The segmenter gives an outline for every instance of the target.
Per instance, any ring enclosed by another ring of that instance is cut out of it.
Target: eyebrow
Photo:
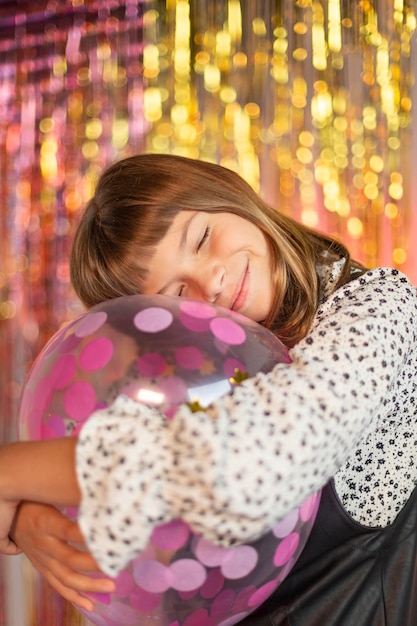
[[[189,230],[192,222],[200,213],[196,212],[184,223],[182,230],[179,246],[180,251],[183,251],[185,249]],[[162,295],[170,283],[166,283],[157,293]]]

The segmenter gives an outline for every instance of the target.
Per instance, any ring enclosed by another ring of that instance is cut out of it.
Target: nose
[[[190,297],[196,299],[214,303],[222,292],[224,286],[225,268],[219,263],[202,263],[200,267],[196,268],[195,274],[193,278],[190,282]]]

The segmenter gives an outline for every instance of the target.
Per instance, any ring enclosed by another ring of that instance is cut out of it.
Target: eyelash
[[[206,228],[202,237],[197,246],[197,252],[200,250],[208,238],[210,234],[210,227],[206,227]],[[177,296],[181,296],[184,288],[182,285],[178,291]]]
[[[211,228],[207,227],[203,235],[203,236],[199,242],[197,248],[197,252],[199,251],[204,244],[208,237],[210,233],[210,229]]]

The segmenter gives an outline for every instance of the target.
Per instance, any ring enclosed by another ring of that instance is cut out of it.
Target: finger
[[[56,511],[56,518],[54,513],[49,513],[48,517],[40,520],[43,525],[43,530],[47,534],[37,534],[35,544],[31,535],[21,533],[20,540],[20,548],[25,552],[34,556],[47,567],[47,563],[51,560],[60,561],[67,564],[72,569],[93,572],[100,572],[100,568],[92,555],[88,552],[84,543],[82,534],[77,524],[62,517],[60,513]],[[56,527],[50,529],[51,521],[56,523]],[[76,541],[78,545],[73,545]]]
[[[19,550],[14,542],[10,539],[10,532],[16,512],[18,502],[6,502],[2,501],[0,508],[0,553],[11,555],[19,554]]]
[[[35,568],[39,570],[46,578],[47,572],[64,586],[80,592],[101,593],[112,593],[115,589],[115,584],[113,580],[94,569],[95,562],[88,554],[80,553],[71,556],[59,557],[58,559],[47,557],[43,551],[36,554],[31,553],[31,561]]]
[[[36,545],[32,543],[26,546],[25,542],[21,543],[21,547],[37,570],[41,567],[47,569],[52,568],[56,573],[62,566],[64,573],[68,570],[74,570],[82,572],[95,573],[101,574],[101,572],[95,560],[90,553],[68,544],[60,539],[53,536],[42,536],[38,538]],[[101,578],[108,578],[102,574]]]
[[[109,594],[115,591],[115,586],[112,580],[93,579],[81,574],[73,573],[69,575],[58,568],[57,576],[51,568],[46,569],[39,565],[31,562],[39,572],[47,581],[63,598],[88,611],[94,610],[94,602],[84,594]]]
[[[97,577],[88,575],[82,572],[75,571],[68,568],[57,562],[54,566],[51,563],[48,570],[49,575],[55,579],[63,588],[70,589],[75,592],[80,593],[111,593],[115,591],[115,583],[110,579],[102,577]]]
[[[0,539],[0,553],[6,555],[16,555],[21,554],[22,550],[8,537],[4,537]]]
[[[48,536],[44,541],[42,545],[42,550],[45,554],[45,557],[50,557],[58,561],[66,564],[71,569],[92,572],[100,572],[100,569],[94,557],[84,548],[84,544],[78,544],[75,546],[59,537]],[[75,536],[77,531],[73,534]]]
[[[35,568],[43,573],[49,570],[52,575],[63,583],[80,591],[103,592],[112,592],[114,589],[114,583],[97,569],[94,559],[88,553],[80,553],[74,550],[70,551],[65,547],[64,551],[54,550],[54,556],[49,556],[44,550],[36,551],[32,551],[29,557]]]
[[[84,552],[90,554],[87,547],[84,536],[81,531],[78,524],[75,522],[67,519],[60,516],[54,529],[51,529],[57,539],[58,539],[72,545],[80,554]],[[90,555],[91,560],[88,567],[100,572],[100,568],[92,555]]]
[[[94,604],[91,599],[83,595],[76,590],[64,584],[58,579],[49,571],[47,571],[42,574],[54,590],[58,592],[64,599],[85,610],[91,612],[94,608]]]
[[[45,514],[39,516],[40,506],[36,504],[40,528],[46,533],[60,538],[68,542],[85,544],[85,539],[78,525],[75,521],[71,520],[66,517],[59,511],[50,507],[45,507]]]

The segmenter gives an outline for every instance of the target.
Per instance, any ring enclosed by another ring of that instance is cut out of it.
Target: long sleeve
[[[202,412],[193,413],[184,405],[170,422],[157,412],[122,396],[111,407],[92,416],[82,430],[77,451],[77,471],[82,494],[80,524],[92,552],[104,570],[111,574],[117,572],[145,546],[155,525],[180,517],[211,541],[229,545],[252,540],[270,528],[287,513],[328,481],[374,431],[403,417],[396,406],[400,397],[406,413],[415,417],[416,406],[410,395],[416,388],[416,344],[417,304],[416,291],[397,270],[380,269],[369,272],[333,293],[319,309],[311,332],[291,352],[292,364],[277,364],[271,372],[254,376]]]

